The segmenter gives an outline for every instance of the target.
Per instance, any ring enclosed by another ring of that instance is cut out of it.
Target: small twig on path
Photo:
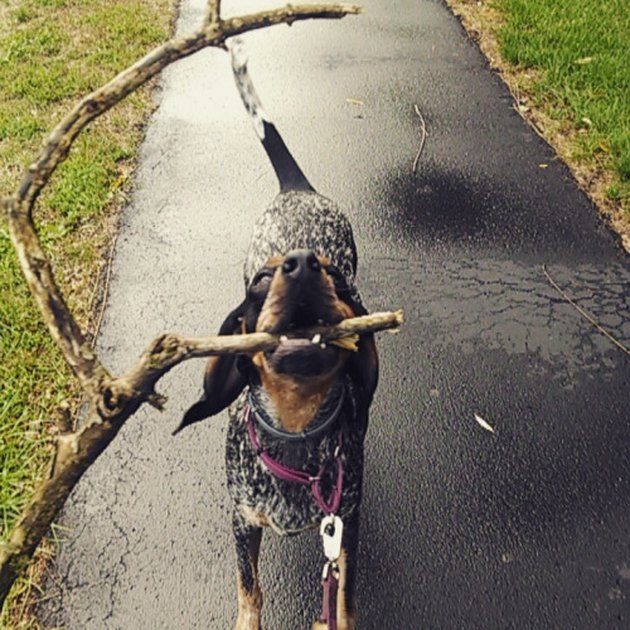
[[[111,245],[110,250],[106,264],[105,276],[101,292],[101,302],[98,314],[93,331],[90,345],[93,350],[95,348],[97,340],[103,320],[108,297],[111,280],[113,261],[119,234],[117,231],[113,238]]]
[[[413,163],[412,172],[414,174],[416,173],[420,157],[425,145],[427,134],[426,124],[422,114],[417,104],[415,104],[414,109],[416,113],[420,119],[421,123],[421,141],[419,149],[416,155]]]
[[[617,339],[597,322],[593,316],[575,302],[555,281],[548,272],[545,265],[543,263],[542,268],[543,272],[549,282],[564,298],[570,304],[586,319],[614,344],[627,354],[630,355],[630,349]]]

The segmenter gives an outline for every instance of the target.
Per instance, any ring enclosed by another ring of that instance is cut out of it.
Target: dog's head
[[[245,356],[224,355],[208,360],[204,383],[204,397],[186,413],[180,428],[217,413],[229,405],[249,382],[259,383],[267,392],[281,423],[286,430],[301,431],[315,414],[334,380],[345,372],[353,381],[359,412],[367,415],[378,377],[378,360],[372,335],[361,335],[355,350],[347,349],[344,344],[322,343],[320,339],[295,338],[293,331],[319,325],[334,325],[345,319],[366,314],[364,307],[355,298],[342,273],[327,259],[308,250],[296,250],[284,256],[271,258],[253,278],[247,288],[245,300],[228,315],[220,330],[220,335],[265,332],[282,335],[282,341],[274,350]]]

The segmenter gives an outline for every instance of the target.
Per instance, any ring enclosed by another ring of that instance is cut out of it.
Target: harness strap
[[[254,423],[254,417],[251,407],[246,405],[246,424],[249,437],[258,456],[268,470],[277,477],[285,481],[311,486],[311,490],[315,502],[326,515],[335,514],[339,509],[343,488],[343,466],[341,458],[342,435],[341,430],[338,434],[338,445],[335,451],[334,462],[337,467],[337,478],[328,503],[323,497],[320,484],[321,479],[328,469],[328,461],[322,464],[316,476],[312,476],[304,471],[288,467],[271,457],[262,447],[255,430]]]
[[[322,611],[320,617],[320,621],[326,623],[328,630],[337,630],[337,599],[339,579],[337,568],[329,568],[322,580],[323,593],[322,606]]]

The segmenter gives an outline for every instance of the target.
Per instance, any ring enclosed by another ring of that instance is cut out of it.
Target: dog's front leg
[[[343,535],[341,553],[338,560],[339,572],[339,579],[337,595],[337,624],[338,630],[354,630],[356,626],[356,612],[355,593],[356,565],[359,531],[359,513],[358,508],[349,519],[344,521]],[[313,630],[326,630],[327,624],[317,620],[313,625]]]
[[[236,508],[233,515],[233,528],[236,544],[238,573],[237,577],[238,599],[238,617],[234,630],[260,630],[261,624],[262,593],[259,585],[257,564],[262,533],[262,528],[250,524]]]

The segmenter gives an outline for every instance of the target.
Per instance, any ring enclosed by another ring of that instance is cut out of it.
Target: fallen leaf
[[[521,113],[526,113],[530,111],[530,107],[526,105],[520,104],[518,106],[518,111]]]
[[[363,101],[359,99],[349,98],[347,98],[345,99],[347,103],[355,105],[364,105],[364,101]]]
[[[583,123],[590,127],[593,124],[591,119],[587,117],[582,117],[581,120]]]
[[[610,146],[603,140],[598,143],[598,147],[602,152],[606,153],[610,153]]]
[[[474,417],[475,419],[480,426],[486,430],[492,433],[496,433],[493,427],[476,413],[475,412]]]
[[[343,349],[348,350],[354,352],[358,352],[358,348],[359,334],[354,334],[349,336],[340,338],[329,342],[331,345],[335,345]]]
[[[545,169],[548,168],[549,165],[546,163],[540,163],[539,166],[541,169]]]
[[[584,65],[588,64],[592,62],[594,58],[592,57],[583,57],[583,58],[576,59],[574,63],[580,65]]]

